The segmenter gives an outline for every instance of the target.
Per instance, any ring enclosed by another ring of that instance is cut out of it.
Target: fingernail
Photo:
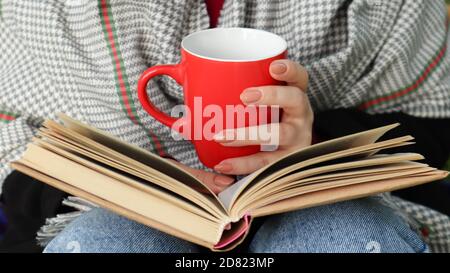
[[[270,69],[272,73],[280,75],[285,73],[287,70],[287,66],[283,63],[279,62],[275,62],[271,65]]]
[[[223,162],[219,164],[214,167],[214,170],[221,173],[226,173],[231,172],[233,168],[231,164],[229,163]]]
[[[233,130],[225,130],[215,135],[213,138],[215,141],[224,142],[231,142],[235,140],[235,131]]]
[[[249,103],[255,103],[259,101],[261,99],[262,95],[261,91],[257,89],[248,89],[242,93],[240,97],[242,101],[243,102],[248,104]]]
[[[214,180],[215,184],[221,186],[227,186],[231,184],[234,180],[232,178],[224,176],[216,176]]]

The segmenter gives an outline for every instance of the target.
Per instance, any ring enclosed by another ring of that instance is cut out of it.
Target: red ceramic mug
[[[272,33],[260,30],[244,28],[218,28],[200,31],[192,34],[183,39],[181,53],[181,63],[173,65],[159,65],[150,68],[143,73],[138,83],[138,97],[143,107],[149,114],[162,123],[170,127],[192,142],[202,163],[211,168],[225,159],[250,155],[260,151],[260,146],[234,147],[225,147],[212,140],[212,135],[226,129],[263,124],[271,121],[270,109],[261,110],[261,108],[245,109],[242,116],[242,103],[239,97],[245,88],[253,87],[284,84],[275,80],[270,76],[269,67],[274,60],[286,58],[287,50],[287,44],[284,39]],[[167,75],[183,86],[184,94],[184,106],[186,111],[182,118],[176,118],[163,113],[152,104],[147,95],[147,84],[154,76]],[[213,132],[211,136],[205,136],[206,128]],[[229,110],[234,107],[236,111],[233,115],[229,115]],[[249,115],[255,114],[255,109],[258,119],[252,119]],[[221,115],[216,111],[223,111]],[[237,109],[241,110],[239,114]]]

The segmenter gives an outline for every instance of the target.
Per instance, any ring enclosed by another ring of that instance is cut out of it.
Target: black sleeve
[[[382,139],[411,135],[415,138],[416,145],[403,147],[391,150],[391,152],[416,152],[424,155],[426,164],[441,169],[449,158],[450,152],[450,119],[429,119],[419,118],[400,113],[373,115],[351,109],[341,109],[317,114],[314,127],[316,134],[325,138],[334,138],[394,123],[401,123],[399,127],[386,134]]]
[[[47,218],[56,216],[57,213],[62,212],[61,208],[61,203],[66,194],[56,189],[38,181],[20,172],[14,171],[6,178],[3,184],[2,195],[1,199],[7,222],[7,228],[3,240],[0,241],[0,253],[23,252],[40,252],[43,250],[36,244],[36,234]]]
[[[320,138],[329,139],[347,135],[353,133],[395,123],[402,123],[399,127],[386,134],[382,139],[411,135],[415,138],[416,145],[401,147],[389,150],[390,153],[395,153],[414,152],[422,154],[425,158],[424,162],[436,168],[442,168],[449,158],[450,152],[450,119],[433,119],[419,118],[400,113],[372,115],[353,109],[339,109],[337,110],[329,111],[316,114],[314,128],[315,132]],[[450,187],[447,182],[442,183],[436,182],[396,192],[394,194],[406,199],[432,208],[450,215]]]

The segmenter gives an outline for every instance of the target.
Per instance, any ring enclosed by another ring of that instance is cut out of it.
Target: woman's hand
[[[173,162],[199,179],[212,190],[216,195],[235,182],[233,178],[225,175],[243,175],[251,173],[261,168],[284,155],[302,147],[311,145],[312,133],[313,113],[306,92],[308,84],[308,74],[305,68],[294,62],[287,60],[280,60],[272,63],[270,70],[272,77],[277,80],[287,82],[288,86],[266,86],[246,89],[241,96],[241,100],[247,105],[259,105],[278,106],[282,108],[284,112],[282,118],[281,123],[270,125],[270,130],[271,134],[279,134],[279,149],[272,152],[262,152],[249,156],[224,160],[213,169],[222,174],[213,173],[191,168],[174,161]],[[215,136],[215,140],[225,146],[238,147],[242,146],[266,144],[266,140],[234,139],[229,135],[236,136],[240,134],[239,130],[244,130],[246,137],[251,130],[258,130],[258,127],[252,127],[234,130],[227,130]]]
[[[277,80],[286,82],[288,86],[263,86],[246,89],[241,95],[242,102],[247,105],[256,105],[277,106],[283,109],[283,115],[280,123],[267,125],[263,129],[259,126],[235,129],[222,131],[214,137],[215,141],[229,147],[236,147],[252,145],[262,145],[267,144],[267,138],[250,139],[249,136],[260,136],[259,132],[263,130],[268,131],[272,139],[277,138],[279,143],[278,150],[271,152],[260,152],[256,154],[248,156],[224,160],[213,169],[219,173],[231,175],[245,175],[253,172],[259,169],[283,156],[300,148],[311,145],[312,137],[312,127],[314,115],[306,93],[308,85],[308,74],[305,68],[298,63],[288,60],[279,60],[272,63],[270,69],[270,73],[273,78]]]
[[[201,181],[210,189],[213,193],[218,194],[233,183],[234,179],[231,177],[211,172],[207,172],[203,170],[197,169],[192,168],[182,164],[174,160],[168,159],[172,162],[177,165],[184,170],[188,172]]]

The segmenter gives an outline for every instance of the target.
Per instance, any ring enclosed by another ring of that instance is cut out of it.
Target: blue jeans
[[[428,252],[428,248],[422,240],[394,210],[381,202],[380,196],[362,199],[302,210],[268,217],[253,237],[249,247],[248,251],[258,253],[343,253],[363,253],[372,252],[395,253],[417,253]],[[139,253],[174,252],[179,253],[198,252],[200,248],[195,245],[132,221],[102,209],[94,209],[75,220],[47,246],[44,252],[48,253],[63,252],[86,252],[91,253],[100,252]]]

